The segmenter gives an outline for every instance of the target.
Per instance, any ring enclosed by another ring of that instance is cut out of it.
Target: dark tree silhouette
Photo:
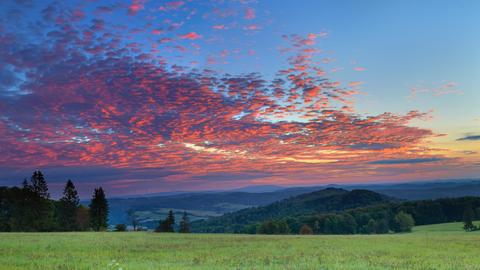
[[[59,213],[59,218],[58,222],[61,230],[66,231],[72,231],[77,230],[76,221],[77,214],[77,210],[79,206],[79,198],[75,186],[71,180],[68,180],[66,184],[63,192],[63,196],[59,202],[60,206]]]
[[[469,204],[468,206],[466,206],[464,211],[463,214],[464,230],[468,232],[469,231],[473,231],[477,229],[475,225],[473,223],[474,213],[472,208]]]
[[[79,231],[87,231],[90,227],[90,219],[89,208],[86,207],[82,205],[80,205],[77,210],[76,215],[76,226]]]
[[[286,221],[282,220],[268,220],[259,225],[257,232],[259,234],[288,234],[290,233],[290,229]]]
[[[33,174],[31,178],[31,190],[35,193],[39,195],[41,197],[47,199],[51,196],[50,195],[48,191],[48,186],[44,177],[41,171],[37,170],[33,173]]]
[[[100,187],[95,189],[91,200],[90,207],[90,223],[93,230],[98,231],[107,229],[108,213],[109,212],[108,205],[103,189]]]
[[[187,212],[184,212],[182,218],[181,222],[180,220],[179,231],[181,233],[189,233],[191,232],[190,227],[190,222],[188,217]]]
[[[116,224],[114,230],[118,232],[123,232],[127,230],[127,226],[124,224]]]
[[[53,203],[49,200],[48,185],[42,173],[38,170],[35,170],[30,179],[30,183],[25,179],[22,184],[23,186],[23,197],[24,197],[22,209],[24,210],[17,220],[17,229],[21,231],[46,231],[53,230],[55,226],[53,216]]]
[[[170,210],[165,220],[161,220],[158,226],[155,230],[157,232],[174,232],[175,219],[174,214],[172,210]]]
[[[174,214],[172,210],[170,210],[165,221],[166,221],[166,226],[167,224],[166,231],[169,232],[174,232],[175,219]]]

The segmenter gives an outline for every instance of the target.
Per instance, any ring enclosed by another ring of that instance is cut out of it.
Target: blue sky
[[[3,155],[0,159],[0,185],[15,185],[37,168],[46,170],[59,183],[68,177],[78,181],[78,186],[105,185],[118,194],[185,189],[193,190],[259,184],[293,185],[356,182],[379,182],[478,177],[480,160],[479,134],[480,116],[480,34],[479,1],[469,1],[156,1],[152,0],[68,1],[47,1],[9,0],[0,9],[0,141]]]

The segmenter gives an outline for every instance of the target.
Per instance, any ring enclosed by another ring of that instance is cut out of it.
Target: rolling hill
[[[141,225],[149,228],[153,228],[158,224],[158,220],[164,218],[169,210],[174,210],[178,220],[184,211],[188,212],[192,221],[212,217],[220,216],[226,213],[233,212],[246,208],[265,205],[293,196],[319,189],[322,187],[300,187],[296,188],[287,188],[272,192],[242,192],[238,191],[226,192],[184,193],[173,195],[145,197],[123,198],[113,198],[109,199],[110,212],[109,219],[109,224],[116,224],[123,223],[128,224],[128,220],[126,212],[130,209],[134,210],[139,218]]]
[[[326,188],[326,189],[304,194],[289,198],[264,206],[249,208],[235,212],[226,214],[220,217],[216,217],[201,221],[194,222],[192,225],[194,231],[199,232],[236,232],[242,230],[246,225],[259,223],[268,220],[293,216],[306,215],[339,211],[378,204],[387,202],[396,201],[396,199],[368,190],[355,190],[349,191],[344,189],[334,188]]]
[[[215,190],[200,192],[167,192],[109,199],[110,207],[109,224],[128,223],[126,211],[132,209],[136,212],[143,226],[153,228],[158,224],[158,220],[164,218],[169,210],[174,210],[179,219],[183,211],[187,211],[192,220],[206,219],[210,217],[216,217],[247,208],[263,206],[291,197],[331,187],[347,190],[363,189],[372,191],[396,198],[408,200],[419,200],[445,198],[453,198],[465,196],[480,196],[480,181],[476,178],[463,180],[450,180],[415,182],[384,184],[339,185],[297,187],[286,187],[269,185],[251,186],[230,190]],[[88,206],[88,201],[83,203]]]

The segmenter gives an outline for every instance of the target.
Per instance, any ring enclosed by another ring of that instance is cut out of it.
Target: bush
[[[302,235],[312,235],[313,233],[313,231],[311,227],[305,224],[300,228],[299,234],[300,233]]]
[[[127,228],[125,224],[116,224],[114,230],[114,231],[119,232],[123,232],[127,230]]]
[[[394,218],[394,231],[397,232],[411,232],[412,227],[416,224],[415,223],[413,217],[409,214],[406,213],[402,211],[400,211]]]
[[[285,221],[281,220],[279,221],[269,220],[264,222],[259,226],[257,230],[257,234],[288,234],[290,233],[290,229],[288,225]]]

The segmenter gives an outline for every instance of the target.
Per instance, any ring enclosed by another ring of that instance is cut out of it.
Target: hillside
[[[212,218],[202,221],[193,222],[193,230],[199,232],[237,232],[242,230],[246,225],[258,223],[267,220],[303,215],[309,215],[317,213],[323,213],[339,211],[372,205],[392,201],[393,199],[381,194],[372,191],[364,190],[356,190],[348,191],[343,189],[333,188],[327,188],[325,189],[300,195],[279,201],[266,206],[250,208],[227,214],[220,217]]]
[[[417,234],[449,234],[454,233],[471,235],[474,234],[480,234],[480,231],[466,232],[463,230],[463,226],[464,226],[463,222],[450,222],[448,223],[443,223],[439,224],[427,225],[415,226],[412,231],[412,233]],[[480,225],[480,221],[474,221],[473,223],[476,225]]]
[[[169,210],[174,210],[179,219],[183,211],[187,211],[192,220],[206,219],[210,217],[218,217],[224,214],[248,208],[267,205],[283,199],[331,187],[347,190],[365,189],[400,199],[413,200],[419,200],[445,198],[453,198],[467,196],[480,196],[480,181],[475,179],[467,180],[458,180],[414,182],[385,184],[341,185],[298,187],[286,187],[266,185],[262,186],[249,186],[228,191],[186,192],[169,192],[122,198],[109,198],[110,208],[109,224],[128,223],[126,212],[129,208],[135,210],[143,226],[154,228],[158,223],[158,219],[163,219]],[[89,202],[84,202],[87,206]]]
[[[183,211],[187,211],[192,221],[212,217],[220,216],[226,213],[232,212],[251,207],[266,205],[289,197],[320,189],[320,187],[300,187],[296,188],[289,188],[271,192],[221,192],[199,193],[185,193],[173,195],[145,197],[125,198],[115,198],[109,199],[110,211],[109,220],[109,224],[128,223],[126,212],[130,209],[133,209],[139,217],[142,226],[153,228],[158,224],[158,220],[164,218],[166,214],[170,209],[174,210],[179,218]]]

